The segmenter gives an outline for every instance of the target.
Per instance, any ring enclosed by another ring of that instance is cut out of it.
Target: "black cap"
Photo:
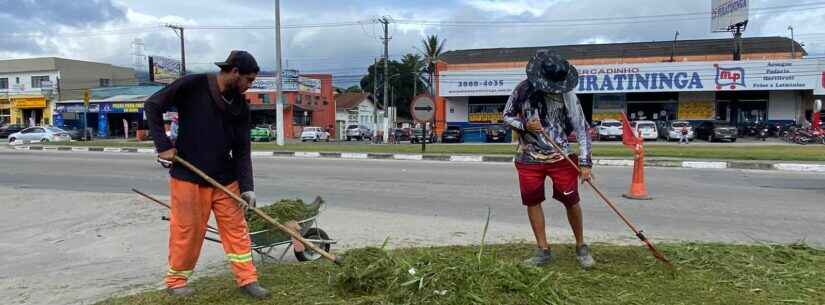
[[[239,50],[232,50],[227,59],[223,62],[216,62],[215,64],[222,69],[227,68],[237,68],[241,74],[258,73],[260,69],[254,57],[249,53],[245,51]]]

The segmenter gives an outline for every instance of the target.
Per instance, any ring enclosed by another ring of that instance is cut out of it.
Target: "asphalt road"
[[[825,245],[825,175],[766,171],[677,169],[646,169],[648,190],[655,199],[650,201],[630,201],[619,197],[629,187],[631,168],[601,167],[594,170],[598,183],[630,218],[650,236],[672,239],[732,242],[772,242],[785,243],[803,240],[816,245]],[[492,208],[495,222],[526,226],[525,210],[520,207],[516,176],[512,164],[463,164],[415,161],[342,160],[255,158],[254,163],[256,188],[260,203],[286,197],[310,198],[320,194],[333,206],[359,211],[381,212],[397,215],[461,220],[486,218],[487,206]],[[121,154],[0,151],[0,185],[20,189],[97,192],[102,193],[129,193],[132,187],[152,193],[167,194],[167,173],[147,156]],[[582,195],[586,230],[627,234],[626,227],[590,190],[584,189]],[[545,204],[551,227],[566,228],[561,206],[553,201]]]

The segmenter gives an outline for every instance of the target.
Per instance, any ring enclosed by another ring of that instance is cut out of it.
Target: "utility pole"
[[[795,59],[796,55],[795,48],[794,29],[792,26],[789,26],[788,29],[791,33],[791,58],[794,59]]]
[[[181,68],[180,75],[181,77],[185,75],[186,75],[185,54],[185,49],[184,28],[181,26],[173,25],[171,24],[166,25],[166,26],[173,30],[179,38],[180,39],[181,61]]]
[[[389,123],[387,124],[388,126],[384,133],[384,143],[388,142],[389,138],[389,130],[394,124],[394,110],[392,106],[388,107],[389,103],[388,99],[389,83],[388,73],[389,67],[388,68],[389,56],[389,40],[391,39],[389,36],[388,29],[389,19],[386,17],[382,17],[384,18],[377,20],[383,24],[384,35],[383,39],[384,47],[384,72],[383,70],[384,78],[383,80],[384,84],[384,94],[383,98],[384,102],[384,106],[388,109],[385,113]]]
[[[280,0],[275,0],[275,19],[276,25],[275,29],[276,51],[276,115],[277,137],[276,142],[278,146],[284,146],[285,142],[284,140],[285,134],[284,127],[285,129],[284,118],[284,104],[282,91],[283,73],[281,47],[281,36],[280,13]]]
[[[675,33],[674,41],[673,39],[671,54],[670,58],[670,62],[675,62],[675,60],[676,44],[678,39],[679,33],[677,30]]]
[[[373,87],[372,100],[374,105],[373,118],[373,143],[378,135],[378,117],[377,112],[378,106],[377,108],[378,103],[377,98],[377,89],[378,85],[377,78],[378,59],[374,57],[373,74]],[[386,109],[386,105],[384,108]]]
[[[741,44],[742,38],[742,32],[743,26],[746,24],[737,24],[736,26],[735,24],[734,41],[734,49],[733,60],[735,61],[739,61],[741,60],[742,42]]]

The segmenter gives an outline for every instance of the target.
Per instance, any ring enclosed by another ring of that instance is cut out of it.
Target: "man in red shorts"
[[[540,50],[530,61],[527,66],[527,79],[519,84],[509,98],[504,111],[504,120],[518,137],[519,143],[515,164],[519,179],[522,202],[526,207],[531,226],[535,236],[538,248],[534,257],[524,262],[532,266],[542,266],[552,262],[553,256],[546,237],[544,213],[541,205],[545,198],[545,179],[550,176],[553,186],[553,198],[565,205],[568,220],[573,230],[576,241],[576,257],[582,268],[590,268],[595,264],[588,247],[583,240],[582,212],[579,204],[578,179],[580,175],[579,170],[563,158],[567,154],[579,165],[582,181],[591,179],[591,139],[588,131],[589,125],[585,118],[580,104],[573,90],[578,84],[578,71],[562,57],[545,50]],[[570,147],[567,138],[572,131],[576,133],[579,146],[579,156],[570,155]],[[550,143],[557,143],[563,151],[557,151]]]

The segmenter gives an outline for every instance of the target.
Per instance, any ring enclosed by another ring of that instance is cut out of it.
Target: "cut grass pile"
[[[557,261],[543,268],[524,267],[519,263],[533,254],[534,246],[525,244],[488,245],[479,257],[479,246],[401,249],[388,251],[377,248],[358,249],[346,252],[342,268],[327,262],[259,266],[260,282],[273,291],[273,299],[257,301],[243,297],[235,288],[230,274],[204,278],[192,283],[198,295],[185,301],[171,299],[162,291],[153,291],[123,298],[115,298],[99,303],[129,305],[150,304],[463,304],[683,304],[825,304],[825,251],[802,245],[734,245],[682,243],[658,245],[660,249],[673,261],[677,269],[674,273],[651,257],[648,251],[641,246],[593,245],[593,253],[598,263],[594,269],[585,272],[577,266],[572,245],[556,245]]]
[[[321,206],[322,201],[311,204],[306,204],[302,199],[283,199],[268,206],[258,208],[280,223],[285,224],[291,221],[301,221],[317,215]],[[247,213],[247,223],[249,228],[249,232],[254,233],[252,237],[254,242],[258,244],[268,244],[285,240],[289,238],[288,234],[280,230],[250,210]]]

